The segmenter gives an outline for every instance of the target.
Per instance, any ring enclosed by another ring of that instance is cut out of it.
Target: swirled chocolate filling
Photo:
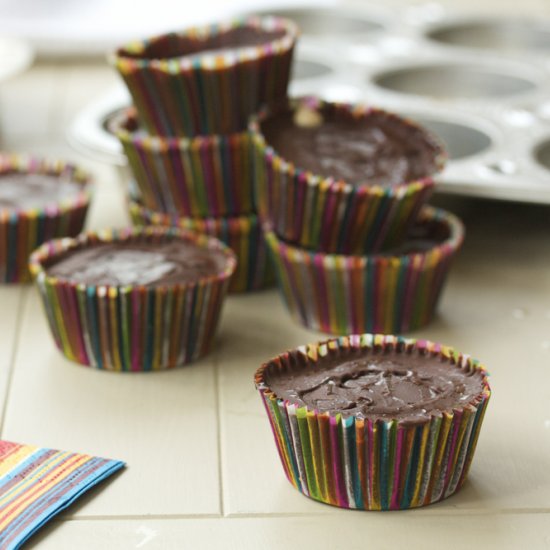
[[[320,359],[317,365],[281,370],[267,367],[265,374],[265,384],[279,397],[320,412],[340,413],[374,419],[394,419],[418,422],[429,419],[432,415],[458,407],[462,408],[482,393],[484,374],[478,370],[460,367],[439,356],[424,355],[417,352],[405,353],[393,351],[382,353],[371,354],[357,352],[356,356],[342,358],[326,357]]]
[[[53,174],[9,171],[0,173],[0,209],[16,210],[41,209],[51,205],[55,205],[63,201],[76,199],[83,190],[83,185],[64,177]]]
[[[303,112],[289,110],[273,115],[261,123],[261,129],[266,141],[284,160],[292,163],[298,168],[322,177],[342,180],[351,185],[376,185],[387,186],[409,182],[433,175],[437,171],[436,158],[441,152],[439,147],[423,129],[382,111],[374,111],[364,116],[355,117],[346,110],[333,108],[329,105],[313,111],[314,115],[302,116]]]
[[[110,285],[119,286],[134,285],[153,286],[170,285],[193,282],[206,277],[217,275],[224,270],[227,258],[221,251],[209,250],[191,243],[178,240],[162,243],[138,242],[116,242],[108,243],[102,242],[71,250],[46,266],[47,275],[90,285]]]

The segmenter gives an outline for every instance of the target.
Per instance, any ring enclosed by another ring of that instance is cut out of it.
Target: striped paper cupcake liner
[[[273,284],[275,277],[273,268],[258,218],[255,214],[235,217],[215,218],[195,218],[172,216],[153,211],[144,207],[138,202],[134,200],[130,202],[130,213],[132,221],[135,225],[174,226],[204,234],[217,238],[233,250],[237,258],[237,266],[229,284],[229,292],[235,293],[252,291],[267,287]]]
[[[419,507],[439,501],[453,494],[463,485],[471,465],[485,411],[491,394],[485,370],[477,361],[450,348],[426,341],[390,336],[364,334],[345,337],[303,347],[279,356],[262,366],[255,375],[255,382],[265,405],[285,474],[294,487],[310,498],[339,507],[369,510],[395,510]],[[266,371],[274,372],[296,368],[315,368],[318,359],[326,354],[348,356],[350,352],[359,349],[376,355],[388,350],[412,354],[440,356],[450,367],[483,372],[483,389],[479,396],[463,406],[430,416],[425,422],[413,424],[396,419],[372,419],[341,414],[324,413],[280,399],[270,389],[264,378]]]
[[[254,209],[253,200],[253,151],[249,134],[244,132],[227,135],[200,136],[193,138],[168,138],[150,135],[140,129],[134,112],[126,111],[112,122],[111,127],[121,141],[140,192],[141,199],[148,208],[175,215],[198,217],[242,215],[251,213]]]
[[[282,158],[266,141],[261,131],[262,122],[278,115],[278,111],[265,110],[257,117],[253,118],[250,124],[255,151],[255,172],[257,200],[257,207],[261,217],[269,221],[277,235],[286,241],[309,249],[327,253],[362,254],[377,252],[401,243],[421,208],[428,200],[434,188],[433,173],[428,173],[423,179],[386,186],[362,184],[356,185],[311,173]],[[394,125],[409,133],[413,142],[427,144],[433,156],[433,172],[443,169],[446,158],[443,148],[427,131],[412,122],[387,112],[363,106],[323,102],[314,98],[303,98],[290,101],[290,109],[294,110],[304,103],[326,115],[337,115],[348,120],[373,119],[383,121],[391,120]]]
[[[42,526],[93,487],[123,467],[124,462],[70,452],[65,452],[0,440],[0,547],[4,550],[16,550]]]
[[[54,240],[46,243],[31,255],[30,268],[39,289],[51,331],[57,346],[68,359],[96,368],[117,371],[148,371],[177,367],[202,357],[209,351],[217,326],[229,281],[236,264],[235,256],[223,243],[210,237],[173,228],[149,227],[138,229],[127,229],[81,234],[75,239]],[[96,286],[49,276],[46,271],[47,266],[69,250],[84,248],[98,242],[134,242],[158,244],[176,241],[183,240],[211,250],[222,251],[228,257],[224,270],[215,276],[201,278],[197,282],[154,286],[128,285],[122,286],[100,285]]]
[[[422,327],[431,320],[452,261],[463,241],[464,228],[459,219],[443,210],[425,207],[422,211],[414,229],[420,235],[392,253],[362,256],[351,256],[317,253],[308,251],[283,242],[271,230],[265,233],[267,242],[272,254],[279,286],[291,315],[302,324],[309,328],[336,335],[367,332],[402,333]]]
[[[54,238],[77,235],[82,230],[91,197],[89,191],[90,176],[77,167],[60,161],[52,161],[15,154],[1,153],[0,158],[0,175],[7,172],[38,173],[58,176],[65,181],[70,180],[82,185],[82,192],[76,197],[52,204],[45,208],[23,209],[3,209],[0,205],[0,283],[25,283],[31,280],[28,265],[29,256],[33,250],[46,241]]]
[[[298,32],[294,22],[274,17],[251,17],[204,27],[192,28],[180,33],[171,33],[127,45],[117,50],[111,58],[112,63],[122,76],[131,94],[141,120],[150,133],[165,136],[189,136],[216,134],[229,134],[245,130],[250,115],[258,111],[260,106],[273,103],[286,96],[294,47]],[[227,48],[224,44],[224,34],[240,31],[275,33],[273,40],[261,45]],[[216,42],[216,47],[208,44],[208,40]]]

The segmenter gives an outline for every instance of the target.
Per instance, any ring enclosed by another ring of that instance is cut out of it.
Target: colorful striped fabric
[[[18,548],[31,536],[50,519],[69,506],[85,492],[124,466],[124,462],[81,454],[54,450],[0,440],[0,550],[12,550]]]

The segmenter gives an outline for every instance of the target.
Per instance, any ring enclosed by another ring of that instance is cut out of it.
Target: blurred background
[[[295,18],[302,31],[295,59],[291,95],[316,94],[330,100],[371,103],[397,111],[420,121],[444,140],[451,159],[439,182],[439,194],[550,204],[550,127],[550,23],[550,3],[545,0],[504,1],[470,0],[355,2],[216,0],[189,3],[166,0],[145,3],[128,0],[99,0],[84,2],[72,0],[0,0],[0,148],[65,158],[81,163],[99,176],[98,192],[117,193],[129,178],[119,143],[107,130],[110,117],[130,102],[124,86],[106,60],[108,52],[129,40],[250,13],[274,13]],[[92,216],[92,225],[109,222],[103,209]]]
[[[129,39],[174,28],[214,21],[238,14],[256,11],[268,11],[272,8],[291,7],[352,7],[368,10],[388,9],[398,10],[401,16],[414,18],[423,17],[435,17],[443,10],[449,10],[455,13],[476,13],[494,15],[508,14],[512,17],[531,15],[550,14],[550,4],[545,0],[525,0],[520,4],[514,0],[491,1],[461,0],[442,0],[435,2],[416,0],[386,0],[382,2],[368,2],[348,0],[333,1],[251,0],[209,0],[205,2],[175,2],[171,0],[157,0],[153,3],[128,0],[96,0],[84,2],[77,0],[50,0],[46,2],[35,0],[0,0],[0,31],[2,35],[28,39],[40,54],[66,55],[78,55],[101,54],[104,50]]]

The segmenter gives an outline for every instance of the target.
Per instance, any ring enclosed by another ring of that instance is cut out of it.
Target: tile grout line
[[[236,513],[223,516],[216,514],[195,514],[139,515],[87,516],[70,517],[64,518],[60,517],[53,520],[60,523],[79,521],[121,521],[142,520],[146,519],[155,521],[162,520],[206,520],[215,519],[219,520],[268,519],[293,519],[326,518],[334,519],[336,515],[324,513],[311,513],[307,512],[301,513],[266,513]],[[452,516],[489,515],[543,515],[550,514],[550,508],[512,508],[508,509],[467,509],[463,510],[450,509],[446,512],[425,514],[424,518],[436,517],[441,518]],[[373,515],[368,512],[355,510],[351,513],[357,515],[362,514]]]
[[[15,364],[21,342],[21,333],[25,308],[28,301],[29,287],[21,288],[21,294],[19,298],[16,317],[15,321],[16,325],[13,347],[9,362],[7,379],[3,405],[0,414],[0,438],[3,437],[4,426],[10,398],[12,380],[15,368]]]
[[[221,433],[222,431],[221,406],[220,383],[219,360],[219,356],[216,349],[214,356],[214,386],[215,394],[216,416],[217,451],[218,465],[219,493],[219,506],[221,517],[225,517],[224,502],[224,487],[223,478],[222,455],[222,437]]]

